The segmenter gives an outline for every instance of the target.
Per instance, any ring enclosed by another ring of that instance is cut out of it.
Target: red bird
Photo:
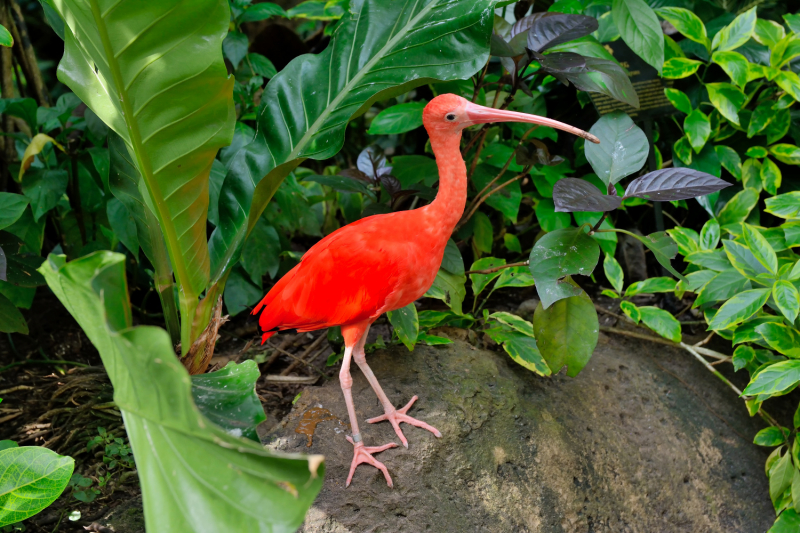
[[[263,310],[259,321],[265,341],[279,330],[311,331],[340,325],[346,348],[339,377],[354,435],[346,438],[354,447],[354,455],[346,484],[350,484],[357,465],[364,462],[381,469],[390,488],[394,484],[385,466],[371,455],[398,445],[391,443],[376,447],[366,447],[362,442],[351,393],[350,362],[354,360],[366,377],[384,407],[385,415],[367,420],[370,424],[388,419],[404,446],[409,446],[398,424],[404,422],[430,431],[438,438],[442,434],[431,426],[406,414],[418,396],[401,409],[396,409],[383,391],[365,359],[364,345],[370,325],[383,313],[401,308],[418,299],[431,287],[441,264],[446,244],[464,211],[467,194],[467,172],[460,150],[461,133],[464,128],[477,124],[501,121],[530,123],[562,129],[597,143],[597,138],[577,128],[543,117],[479,106],[453,94],[444,94],[433,99],[424,109],[423,119],[439,169],[439,191],[433,203],[417,209],[367,217],[336,230],[308,250],[299,264],[284,276],[253,310],[253,315]]]

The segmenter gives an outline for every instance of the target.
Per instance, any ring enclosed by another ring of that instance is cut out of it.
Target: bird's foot
[[[367,423],[375,423],[387,420],[391,423],[404,446],[408,449],[408,443],[401,430],[399,424],[403,422],[425,429],[433,433],[437,438],[441,438],[442,434],[435,428],[426,423],[411,417],[406,414],[409,409],[419,397],[415,395],[406,406],[398,410],[392,408],[390,412],[387,410],[385,414],[374,418],[368,419]]]
[[[392,488],[393,484],[392,480],[385,465],[372,457],[372,454],[381,452],[387,449],[397,447],[397,443],[391,443],[375,447],[366,447],[360,440],[356,442],[349,436],[345,437],[350,443],[354,445],[354,454],[346,484],[346,488],[350,485],[357,466],[362,463],[367,463],[381,470],[389,487]]]

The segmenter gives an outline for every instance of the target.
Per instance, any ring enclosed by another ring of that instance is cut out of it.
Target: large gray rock
[[[400,346],[368,356],[368,361],[390,398],[400,407],[416,394],[421,397],[408,414],[437,426],[444,436],[438,440],[426,431],[403,424],[410,448],[391,449],[375,456],[386,464],[394,480],[394,489],[388,488],[380,472],[368,465],[359,465],[350,488],[344,489],[353,447],[345,441],[346,425],[333,419],[319,424],[310,448],[306,436],[294,432],[303,413],[313,407],[325,408],[346,421],[346,410],[337,378],[320,387],[307,387],[291,414],[272,432],[272,445],[286,451],[325,454],[327,467],[325,485],[302,529],[307,533],[384,532],[766,532],[774,519],[763,468],[766,452],[750,443],[761,424],[748,416],[742,401],[686,353],[657,345],[602,336],[592,360],[578,377],[539,378],[500,353],[482,350],[460,341],[445,347],[418,346],[412,354]],[[364,420],[383,412],[366,380],[354,364],[354,400],[366,446],[398,441],[389,423],[369,425]]]

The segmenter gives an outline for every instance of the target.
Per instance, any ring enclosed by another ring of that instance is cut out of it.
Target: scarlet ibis
[[[393,484],[386,466],[371,455],[398,446],[395,442],[375,447],[365,447],[360,433],[351,392],[352,382],[349,365],[353,359],[366,377],[383,406],[385,414],[368,420],[370,424],[388,419],[405,448],[409,446],[399,424],[403,422],[425,429],[441,438],[441,433],[433,427],[406,414],[418,396],[397,410],[384,392],[366,361],[364,347],[370,325],[383,313],[401,308],[418,299],[431,287],[441,264],[446,244],[463,213],[467,196],[467,171],[460,150],[461,130],[472,125],[501,121],[529,123],[558,128],[599,144],[596,137],[575,127],[544,117],[480,106],[454,94],[443,94],[433,99],[423,110],[423,123],[428,133],[439,170],[439,191],[434,201],[422,208],[367,217],[336,230],[307,251],[298,265],[279,280],[253,311],[255,315],[263,309],[259,322],[263,332],[262,342],[281,330],[311,331],[340,325],[345,344],[340,379],[353,435],[345,438],[355,447],[346,487],[350,484],[357,464],[369,463],[382,471],[389,486]]]

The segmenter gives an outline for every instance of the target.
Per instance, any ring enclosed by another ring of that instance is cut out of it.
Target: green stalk
[[[177,306],[174,293],[174,283],[172,270],[162,234],[158,230],[158,221],[147,205],[144,209],[147,217],[147,224],[153,249],[154,286],[160,300],[167,329],[170,335],[173,345],[177,345],[181,340],[181,329]]]

